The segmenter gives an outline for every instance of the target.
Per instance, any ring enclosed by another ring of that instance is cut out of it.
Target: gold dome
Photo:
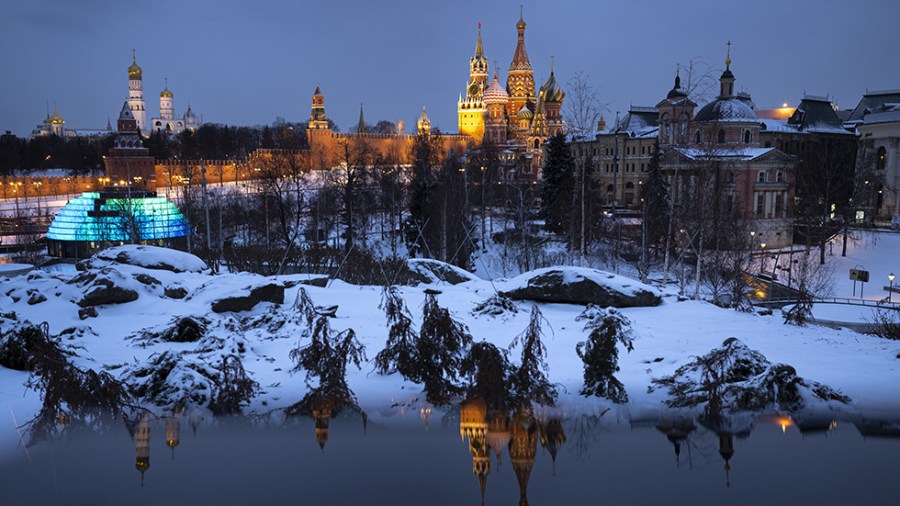
[[[50,123],[52,124],[59,125],[64,124],[64,120],[60,115],[58,111],[58,108],[56,104],[54,104],[54,112],[52,116],[50,118]]]
[[[167,83],[167,79],[166,77],[165,84],[166,82],[164,89],[160,94],[160,98],[173,98],[173,94],[169,89],[168,91]]]
[[[142,68],[136,64],[136,53],[133,49],[133,62],[128,68],[129,78],[133,80],[142,80]]]

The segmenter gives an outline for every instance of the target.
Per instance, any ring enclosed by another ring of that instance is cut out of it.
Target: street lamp
[[[893,272],[892,272],[888,275],[889,281],[889,303],[893,302],[892,301],[892,287],[895,276]]]
[[[760,275],[762,275],[764,271],[765,253],[766,243],[761,241],[760,246],[761,250],[760,259],[761,257],[760,266]]]

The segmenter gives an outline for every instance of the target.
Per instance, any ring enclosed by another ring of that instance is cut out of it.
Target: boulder
[[[81,300],[76,303],[82,308],[110,304],[118,304],[130,302],[137,300],[139,296],[137,291],[131,289],[118,286],[110,279],[103,277],[98,277],[93,280],[92,286],[85,293]]]
[[[409,283],[412,287],[421,284],[434,284],[438,283],[454,285],[470,281],[480,279],[471,273],[451,264],[432,259],[420,258],[407,259],[409,274]]]
[[[94,318],[99,317],[95,307],[87,307],[78,309],[78,315],[80,320],[84,320],[88,318]]]
[[[602,307],[624,307],[655,306],[661,304],[661,294],[657,289],[633,279],[593,269],[573,267],[551,267],[528,272],[501,284],[500,295],[517,300],[529,300],[541,302],[569,303],[582,305],[593,304]]]
[[[106,267],[118,264],[131,265],[148,269],[165,270],[177,273],[188,272],[203,272],[208,270],[208,266],[200,258],[188,253],[172,249],[146,245],[123,245],[102,250],[91,257],[76,264],[76,268],[80,271]]]
[[[241,290],[243,294],[225,297],[212,302],[212,310],[217,313],[246,311],[251,309],[257,304],[261,302],[270,302],[281,304],[284,302],[284,285],[276,283],[267,283],[252,287],[247,287]]]
[[[46,296],[37,290],[31,289],[27,291],[29,297],[26,304],[30,305],[34,305],[43,302],[47,300]]]
[[[164,290],[164,296],[174,299],[182,299],[187,296],[188,292],[185,288],[178,286],[174,286],[170,287],[166,287]]]

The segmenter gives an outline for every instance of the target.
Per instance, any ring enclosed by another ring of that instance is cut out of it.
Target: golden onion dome
[[[517,116],[519,120],[530,120],[533,118],[533,114],[526,104],[518,111]]]
[[[54,111],[53,115],[49,118],[51,124],[63,124],[64,120],[61,116],[58,111],[57,105],[55,103],[54,106]]]
[[[166,78],[166,83],[164,89],[160,94],[160,98],[173,98],[173,93],[168,89],[167,84],[167,80]]]
[[[133,49],[133,60],[132,64],[128,68],[129,78],[133,80],[138,80],[142,79],[142,69],[136,62],[136,53]]]

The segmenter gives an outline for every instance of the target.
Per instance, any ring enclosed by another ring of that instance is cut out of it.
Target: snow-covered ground
[[[293,285],[285,290],[284,304],[262,303],[243,313],[211,313],[211,303],[217,298],[265,283],[267,279],[247,274],[209,274],[182,257],[170,259],[169,266],[191,266],[182,273],[123,264],[112,267],[125,285],[140,293],[136,301],[97,307],[99,317],[79,320],[77,303],[86,288],[69,282],[77,273],[63,269],[0,280],[0,313],[16,312],[19,321],[48,322],[52,335],[74,326],[86,331],[65,344],[78,345],[77,366],[106,370],[119,378],[164,350],[191,351],[199,344],[135,340],[143,331],[164,329],[174,317],[193,316],[208,319],[208,333],[226,343],[239,341],[247,345],[242,356],[244,367],[262,389],[248,409],[258,412],[291,405],[307,392],[302,374],[291,374],[290,350],[298,345],[300,334],[292,304],[303,285],[294,285],[303,275],[282,276],[271,280]],[[697,301],[680,301],[670,289],[659,306],[622,309],[622,313],[632,321],[635,339],[632,353],[621,353],[619,378],[626,387],[631,402],[616,409],[623,413],[658,409],[667,394],[661,389],[647,392],[652,379],[672,374],[678,367],[722,344],[728,337],[736,337],[774,362],[795,366],[798,375],[831,386],[853,399],[849,409],[900,409],[900,343],[844,330],[785,325],[779,315],[765,316],[738,312]],[[441,284],[399,288],[418,327],[426,288],[441,289],[438,301],[468,326],[476,341],[484,340],[504,348],[528,325],[531,302],[516,302],[519,312],[500,316],[473,315],[472,308],[495,294],[500,283],[477,279],[456,285]],[[608,401],[582,398],[577,393],[583,382],[583,366],[575,345],[586,338],[582,323],[575,320],[585,307],[571,304],[538,304],[546,320],[544,327],[550,380],[561,385],[559,403],[563,408],[592,409],[611,405]],[[383,348],[387,335],[384,312],[379,308],[381,288],[334,281],[326,288],[304,286],[317,306],[340,305],[331,325],[337,331],[353,327],[370,360]],[[359,372],[351,367],[347,382],[371,417],[401,423],[425,404],[420,386],[403,380],[399,375],[379,376],[370,361]],[[20,438],[14,427],[33,416],[41,402],[36,393],[24,388],[29,374],[0,367],[0,456],[13,450]],[[873,280],[888,272],[900,244],[900,236],[885,233],[874,246],[854,245],[852,258],[831,261],[842,264],[862,263],[872,270]],[[189,293],[183,300],[164,296],[164,288],[182,287]],[[27,290],[39,290],[48,300],[28,304]],[[160,284],[134,282],[138,274],[152,275]],[[273,328],[271,321],[288,320],[282,327]],[[161,257],[157,252],[150,263],[159,263]],[[517,364],[519,357],[515,351],[509,357]]]

